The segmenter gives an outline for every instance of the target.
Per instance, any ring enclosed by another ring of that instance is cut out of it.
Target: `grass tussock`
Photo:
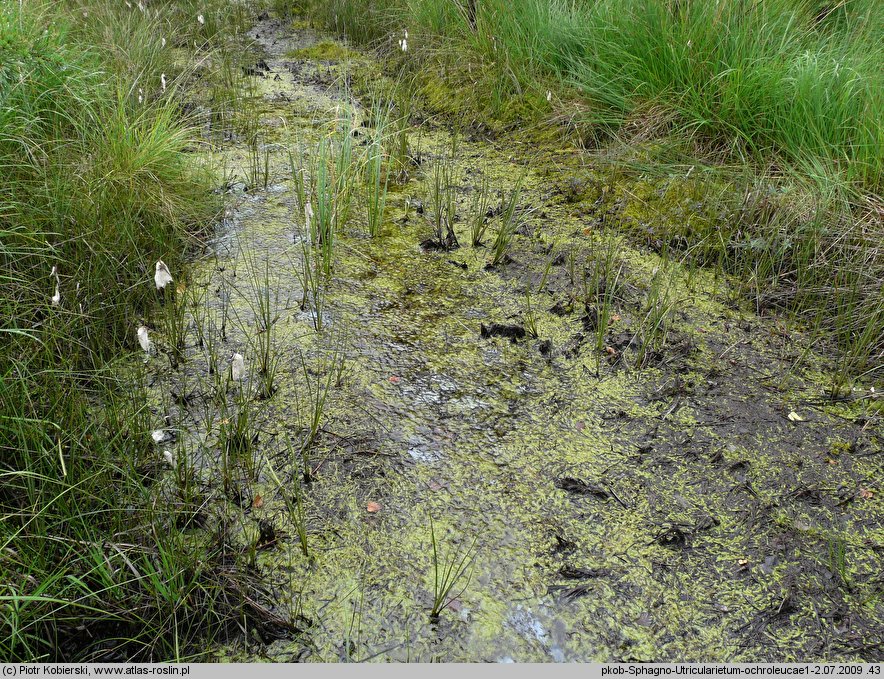
[[[0,561],[0,654],[3,661],[120,658],[163,659],[189,657],[195,641],[227,630],[231,615],[241,616],[256,598],[249,583],[233,570],[223,533],[199,540],[183,531],[195,510],[180,497],[158,501],[155,484],[163,455],[153,444],[143,399],[108,369],[137,347],[136,327],[156,303],[152,269],[159,258],[177,272],[192,234],[210,223],[218,207],[206,175],[188,157],[196,137],[182,110],[182,88],[197,61],[217,57],[220,25],[230,32],[242,10],[225,7],[226,3],[138,2],[5,3],[0,9],[0,357]]]
[[[635,119],[650,114],[685,133],[713,139],[740,154],[758,159],[781,158],[785,164],[808,167],[822,164],[860,186],[881,188],[884,135],[884,80],[881,72],[884,8],[871,0],[830,3],[796,0],[696,2],[692,0],[601,0],[589,4],[541,0],[482,0],[442,3],[431,0],[374,0],[369,3],[338,0],[307,5],[312,14],[357,42],[386,45],[395,55],[397,31],[409,29],[409,48],[402,60],[446,66],[445,76],[467,84],[485,110],[501,113],[504,106],[522,116],[529,110],[552,112],[564,101],[559,96],[578,94],[580,106],[557,112],[606,133],[615,133]],[[524,106],[512,106],[515,96]]]

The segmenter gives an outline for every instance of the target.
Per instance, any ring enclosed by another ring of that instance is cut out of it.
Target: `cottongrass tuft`
[[[309,234],[314,214],[312,206],[308,201],[304,207],[305,218],[305,222],[306,230]]]
[[[245,364],[243,355],[237,352],[233,356],[230,369],[231,377],[234,381],[238,381],[244,378],[245,374]]]
[[[55,281],[55,290],[54,294],[51,298],[51,306],[59,306],[61,298],[60,291],[60,281],[56,266],[53,266],[51,272],[50,277],[54,277]]]
[[[166,264],[161,260],[157,260],[155,267],[155,275],[154,279],[157,291],[165,289],[167,285],[174,281]]]
[[[137,328],[137,334],[138,342],[143,351],[148,354],[152,353],[153,344],[149,337],[149,333],[147,327],[142,325]]]

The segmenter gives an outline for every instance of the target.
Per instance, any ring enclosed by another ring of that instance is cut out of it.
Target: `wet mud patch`
[[[721,280],[704,271],[691,271],[621,239],[602,197],[603,183],[569,184],[570,161],[504,135],[461,137],[452,161],[453,230],[462,247],[435,251],[420,247],[433,233],[430,216],[434,164],[453,146],[448,130],[427,125],[412,131],[409,179],[390,188],[383,234],[369,239],[359,198],[337,238],[331,271],[317,300],[305,302],[305,217],[296,200],[290,151],[312,153],[348,109],[358,152],[367,107],[344,84],[353,73],[382,78],[377,64],[335,41],[267,18],[258,22],[251,88],[269,175],[265,184],[233,193],[210,255],[193,264],[187,289],[184,367],[174,370],[157,355],[146,366],[152,426],[175,429],[178,469],[164,471],[170,493],[179,493],[185,467],[202,497],[202,531],[225,525],[231,542],[271,584],[276,614],[301,621],[303,634],[293,639],[230,642],[218,657],[323,660],[563,661],[880,659],[882,622],[881,433],[859,420],[867,401],[833,404],[823,398],[822,358],[805,351],[800,333],[720,302]],[[487,267],[505,199],[518,181],[523,186],[508,258]],[[483,176],[495,187],[486,246],[472,248],[468,232],[473,202]],[[465,558],[469,566],[433,618],[435,569]],[[250,149],[242,139],[216,150],[231,175],[248,177]],[[245,355],[247,376],[230,379],[232,353]],[[788,343],[798,343],[807,359],[798,368]]]

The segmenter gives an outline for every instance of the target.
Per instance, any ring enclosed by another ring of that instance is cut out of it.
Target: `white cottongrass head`
[[[143,89],[139,87],[138,92],[138,101],[139,103],[143,103],[144,99],[143,94]]]
[[[165,37],[162,37],[161,40],[161,47],[164,49],[167,43],[167,42]]]
[[[138,342],[143,351],[149,354],[152,350],[153,344],[149,337],[149,333],[147,327],[142,325],[137,328],[137,336]]]
[[[305,218],[306,228],[309,233],[314,214],[312,206],[308,201],[304,207]]]
[[[50,299],[52,306],[59,306],[61,297],[60,294],[60,280],[57,269],[57,266],[54,265],[51,270],[50,277],[55,279],[55,293]]]
[[[156,443],[160,443],[166,440],[167,436],[166,432],[161,429],[151,431],[151,436],[152,440]]]
[[[200,25],[204,25],[205,23],[204,15],[200,14],[197,16],[197,20]]]
[[[157,291],[162,290],[170,283],[174,281],[167,266],[162,260],[157,260],[155,267],[155,274],[154,279]]]
[[[174,457],[172,453],[168,450],[163,450],[163,456],[166,462],[171,468],[175,469],[176,466]]]
[[[165,73],[161,73],[161,87],[163,91],[166,91],[167,87],[167,79]]]
[[[408,49],[407,38],[402,38],[404,39],[399,40],[399,46],[402,52],[407,52]]]
[[[551,90],[550,92],[548,89],[546,96],[546,98],[547,102],[551,102],[552,96]]]
[[[245,364],[243,355],[237,352],[233,355],[230,368],[231,377],[234,381],[238,381],[244,378],[245,374]]]

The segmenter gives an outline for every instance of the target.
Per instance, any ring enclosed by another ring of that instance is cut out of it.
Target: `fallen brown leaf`
[[[376,513],[380,511],[382,507],[379,503],[372,501],[368,501],[366,508],[368,513]]]
[[[264,501],[263,497],[260,494],[255,496],[252,503],[252,507],[256,509],[263,507]]]

